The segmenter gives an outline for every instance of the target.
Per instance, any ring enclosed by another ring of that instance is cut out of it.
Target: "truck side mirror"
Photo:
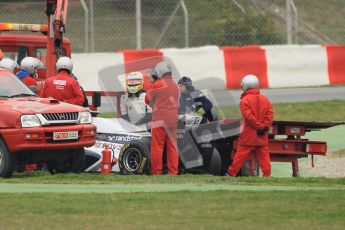
[[[99,92],[93,92],[92,101],[92,105],[95,107],[100,107],[101,105],[101,93]]]

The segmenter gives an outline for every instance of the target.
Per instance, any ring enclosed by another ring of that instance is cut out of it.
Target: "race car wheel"
[[[148,174],[150,173],[150,169],[149,167],[150,163],[149,154],[149,148],[143,143],[139,141],[132,141],[127,144],[124,145],[121,150],[119,156],[119,164],[120,172],[125,175],[136,174]]]
[[[207,170],[210,174],[215,175],[221,175],[222,164],[222,160],[218,151],[216,148],[214,148],[212,154],[208,163],[206,164]]]
[[[6,144],[2,141],[4,140],[0,139],[0,177],[6,178],[10,178],[12,176],[15,169],[15,158],[8,150]]]
[[[48,162],[47,164],[48,170],[51,174],[58,173],[68,173],[72,172],[75,173],[79,173],[83,171],[85,163],[85,152],[84,148],[81,148],[73,150],[71,156],[63,159],[56,160],[52,162]]]

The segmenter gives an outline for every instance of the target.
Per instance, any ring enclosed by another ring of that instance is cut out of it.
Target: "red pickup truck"
[[[50,171],[63,172],[81,172],[84,168],[85,156],[84,147],[89,147],[95,144],[96,127],[92,123],[92,118],[88,109],[70,104],[47,98],[40,98],[34,93],[12,73],[4,69],[0,69],[0,177],[6,178],[11,177],[15,169],[16,164],[46,163]]]

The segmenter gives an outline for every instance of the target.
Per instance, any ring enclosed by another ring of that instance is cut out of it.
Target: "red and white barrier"
[[[133,61],[153,57],[157,57],[145,63],[141,63],[139,68],[146,69],[154,66],[157,62],[162,60],[166,57],[170,59],[174,64],[178,71],[180,76],[189,76],[195,81],[204,80],[205,88],[220,89],[236,89],[240,88],[240,83],[243,76],[247,74],[256,74],[260,79],[260,85],[264,88],[297,87],[344,84],[345,82],[345,46],[296,45],[284,45],[280,46],[254,46],[234,47],[232,46],[220,48],[215,46],[183,49],[165,49],[157,50],[153,49],[141,50],[126,50],[116,53],[76,54],[72,56],[74,63],[74,71],[80,82],[86,90],[102,90],[98,83],[98,74],[101,70],[110,66],[118,66],[124,74],[138,69],[138,66],[133,66]],[[211,77],[216,80],[208,81],[206,80]]]

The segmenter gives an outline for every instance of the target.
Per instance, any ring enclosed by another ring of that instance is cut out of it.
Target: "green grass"
[[[332,100],[334,101],[312,102],[299,103],[279,104],[274,104],[275,120],[288,120],[311,121],[345,121],[345,105],[344,101],[340,100]]]
[[[340,149],[342,150],[339,150],[332,152],[331,157],[345,157],[345,149]]]
[[[303,121],[345,121],[345,102],[341,100],[334,100],[330,101],[315,102],[293,103],[281,103],[273,104],[274,114],[274,120],[280,120]],[[227,118],[235,117],[239,116],[239,106],[230,106],[228,107],[222,107],[220,108],[223,112]]]
[[[15,174],[13,178],[7,179],[0,179],[0,186],[9,186],[8,182],[21,185],[63,184],[83,184],[91,188],[97,186],[139,186],[154,187],[158,185],[165,187],[182,186],[214,186],[221,185],[235,188],[235,192],[223,190],[202,192],[202,191],[151,192],[111,193],[92,193],[92,191],[85,193],[18,193],[0,193],[0,224],[7,229],[16,229],[24,227],[28,229],[52,228],[57,229],[94,229],[98,228],[129,229],[227,229],[230,227],[236,229],[323,229],[331,224],[332,229],[342,229],[345,224],[343,216],[345,209],[345,179],[309,178],[241,178],[219,177],[205,175],[184,175],[176,177],[166,176],[132,176],[81,174],[62,174],[52,176],[44,172],[34,172],[22,174]],[[258,188],[272,185],[272,189],[264,190]],[[284,189],[277,191],[273,191],[280,186],[289,186]],[[252,188],[239,189],[250,185]]]
[[[105,118],[113,118],[117,116],[117,113],[115,112],[106,112],[99,114],[98,117]]]
[[[139,175],[125,176],[115,174],[107,175],[92,174],[88,173],[76,174],[58,174],[53,176],[46,172],[29,172],[27,173],[15,174],[11,179],[4,179],[0,178],[0,183],[21,183],[44,184],[121,184],[202,184],[242,185],[266,185],[295,186],[297,185],[302,186],[314,186],[318,187],[327,186],[345,186],[345,179],[307,178],[302,177],[296,178],[279,178],[239,177],[235,178],[218,176],[204,175],[195,175],[187,174],[176,177],[168,176],[158,176],[156,177]]]
[[[120,229],[247,229],[325,229],[330,227],[334,229],[343,229],[345,222],[343,215],[345,208],[344,191],[291,192],[247,192],[225,191],[203,192],[187,192],[183,192],[120,194],[55,194],[51,193],[41,194],[0,194],[1,205],[0,210],[0,217],[1,225],[7,229],[17,229],[21,227],[28,229],[99,229],[103,228]]]

